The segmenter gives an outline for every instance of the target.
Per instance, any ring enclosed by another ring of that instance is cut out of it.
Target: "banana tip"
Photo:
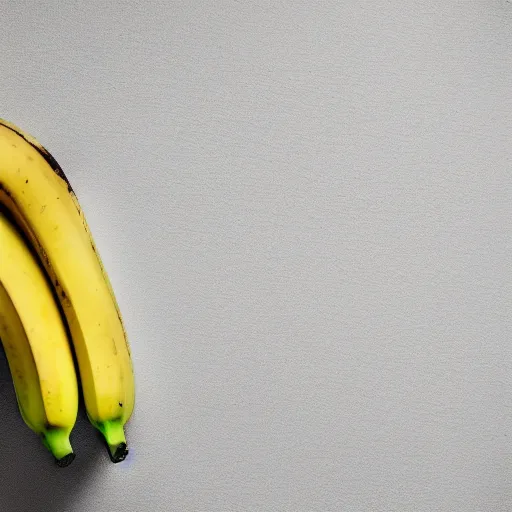
[[[56,462],[57,466],[63,468],[68,466],[73,462],[75,458],[75,454],[73,453],[69,453],[60,459],[56,459]]]
[[[118,446],[112,449],[109,448],[108,452],[113,463],[117,463],[121,462],[125,460],[128,454],[127,444],[125,443],[120,443]]]

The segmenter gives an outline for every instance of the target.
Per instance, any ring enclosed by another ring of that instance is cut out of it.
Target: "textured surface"
[[[0,4],[0,114],[38,137],[55,155],[77,190],[118,297],[130,335],[137,380],[138,404],[128,431],[132,452],[127,463],[112,466],[98,438],[82,417],[73,439],[79,456],[71,467],[60,471],[19,418],[5,360],[0,359],[0,509],[23,512],[155,511],[503,511],[512,509],[512,200],[512,4],[504,0],[422,1],[148,1],[104,2],[4,2]]]

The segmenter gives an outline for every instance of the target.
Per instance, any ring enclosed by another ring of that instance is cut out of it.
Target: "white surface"
[[[127,431],[133,454],[128,462],[114,467],[83,416],[73,438],[79,457],[66,471],[55,468],[44,449],[19,418],[5,360],[0,364],[0,489],[2,511],[38,512],[143,511],[507,511],[512,509],[512,172],[512,4],[504,0],[450,1],[223,1],[27,2],[5,0],[0,6],[0,114],[38,137],[57,158],[77,191],[117,294],[130,336],[138,386],[137,409]]]

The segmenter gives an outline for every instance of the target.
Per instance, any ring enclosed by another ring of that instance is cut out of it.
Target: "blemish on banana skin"
[[[66,184],[69,192],[74,195],[74,192],[65,174],[60,166],[53,156],[42,146],[36,145],[25,137],[24,134],[17,131],[11,127],[3,125],[6,128],[12,131],[22,138],[40,154],[46,161],[52,169]],[[28,159],[33,162],[33,159],[29,154]]]

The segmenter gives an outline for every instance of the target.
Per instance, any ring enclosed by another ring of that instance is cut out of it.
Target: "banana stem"
[[[53,428],[46,431],[42,434],[43,438],[43,443],[55,457],[57,464],[61,467],[66,467],[74,460],[75,456],[73,449],[70,443],[69,431],[57,428]]]
[[[117,463],[123,461],[126,457],[128,453],[127,445],[124,431],[123,424],[120,420],[114,420],[97,423],[97,427],[103,435],[107,444],[107,445],[112,462]]]

